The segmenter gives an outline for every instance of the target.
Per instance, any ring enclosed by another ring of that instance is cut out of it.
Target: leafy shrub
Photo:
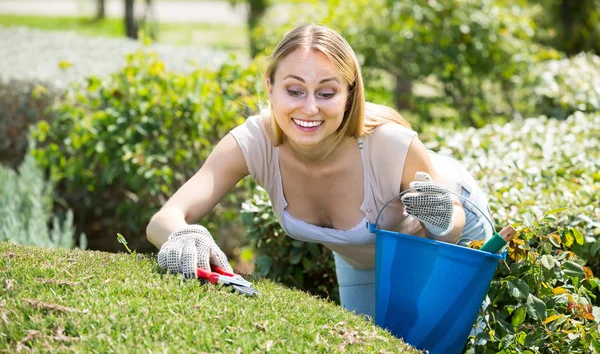
[[[120,70],[124,63],[122,59],[125,55],[139,49],[158,52],[170,70],[186,74],[195,70],[194,61],[208,67],[216,67],[227,60],[228,55],[224,52],[200,48],[154,44],[146,46],[139,42],[124,38],[92,38],[79,35],[74,32],[41,31],[22,27],[0,27],[0,103],[0,161],[15,168],[22,160],[27,150],[27,141],[28,127],[41,120],[52,121],[52,115],[47,111],[57,97],[61,96],[69,85],[74,82],[81,82],[91,75],[105,76]],[[32,97],[32,89],[36,93]]]
[[[600,111],[600,57],[589,53],[581,53],[574,57],[558,60],[550,60],[536,65],[533,75],[536,82],[532,89],[536,102],[536,111],[549,116],[564,119],[576,111],[591,112]]]
[[[524,215],[524,223],[514,223],[518,230],[517,237],[511,241],[507,261],[500,265],[488,291],[488,296],[491,301],[483,315],[485,325],[469,340],[466,353],[589,353],[591,349],[600,350],[600,307],[594,306],[600,285],[600,281],[589,268],[582,266],[582,262],[570,248],[575,244],[584,244],[583,236],[577,228],[556,227],[557,218],[552,214],[558,210],[546,213],[542,219],[535,221],[531,214]]]
[[[25,81],[13,80],[4,81],[0,80],[0,162],[15,169],[21,163],[27,151],[28,145],[27,135],[29,126],[41,120],[50,120],[51,118],[47,111],[58,94],[54,91],[45,89],[41,87],[36,87],[34,83]]]
[[[255,265],[254,275],[271,278],[276,281],[323,297],[327,297],[335,301],[339,301],[339,294],[337,288],[337,280],[335,274],[335,265],[331,251],[322,245],[294,240],[288,237],[284,232],[276,218],[267,194],[262,188],[257,187],[252,196],[242,204],[242,220],[247,227],[247,237],[258,255],[254,261]]]
[[[560,214],[559,225],[567,227],[578,227],[583,230],[584,244],[574,246],[575,250],[595,273],[600,273],[600,206],[600,152],[597,148],[600,144],[600,115],[577,112],[564,121],[543,117],[526,119],[522,122],[512,122],[501,126],[489,125],[479,130],[469,129],[451,134],[445,130],[431,128],[422,138],[427,147],[458,158],[475,177],[482,188],[489,193],[490,205],[496,226],[521,220],[525,213],[530,212],[539,220],[546,211],[561,208],[567,208]]]
[[[224,64],[217,70],[199,69],[186,75],[166,71],[164,63],[155,54],[140,51],[128,55],[124,69],[105,78],[89,77],[84,84],[74,84],[53,111],[56,118],[51,123],[41,122],[33,134],[40,147],[31,152],[40,165],[49,170],[51,179],[59,184],[60,195],[76,210],[77,225],[86,231],[92,249],[111,250],[120,249],[115,236],[120,231],[139,252],[154,248],[145,241],[145,228],[150,218],[173,192],[198,170],[216,143],[231,129],[244,121],[244,116],[250,115],[257,106],[255,85],[257,76],[256,66],[243,67],[233,62]],[[238,214],[231,209],[223,209],[226,201],[219,206],[207,225],[216,235],[229,234]],[[244,199],[232,193],[229,200]]]
[[[69,209],[63,219],[53,212],[53,195],[54,191],[52,183],[46,181],[42,170],[37,166],[33,157],[27,156],[16,171],[4,165],[0,165],[0,217],[0,241],[10,241],[15,243],[39,246],[73,248],[75,241],[74,236],[75,230],[73,224],[73,213]],[[79,247],[85,249],[85,236],[81,234]]]

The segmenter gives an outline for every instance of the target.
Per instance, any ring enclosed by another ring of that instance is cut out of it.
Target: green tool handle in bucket
[[[467,202],[480,212],[483,217],[488,221],[491,227],[495,234],[489,240],[485,242],[479,250],[491,253],[498,253],[507,243],[499,233],[495,231],[494,225],[488,217],[477,205],[467,198],[456,192],[448,190],[448,192],[458,197]],[[398,194],[384,205],[378,214],[375,223],[375,227],[377,229],[378,221],[383,211],[391,202],[409,192],[408,188],[407,190],[403,191]]]

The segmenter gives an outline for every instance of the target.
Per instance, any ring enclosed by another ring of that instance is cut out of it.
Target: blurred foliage
[[[123,69],[125,54],[140,50],[157,52],[169,70],[179,73],[192,73],[200,64],[204,67],[216,68],[228,59],[229,55],[224,52],[201,48],[154,44],[145,46],[141,43],[126,39],[103,38],[82,36],[72,31],[58,31],[46,32],[25,27],[0,27],[0,95],[0,161],[14,168],[20,164],[27,151],[27,138],[29,126],[41,120],[51,121],[53,112],[49,109],[73,82],[85,82],[87,77],[94,75],[104,77]],[[0,22],[4,21],[6,16],[0,16]]]
[[[600,56],[600,0],[529,0],[530,4],[537,10],[534,18],[538,28],[536,32],[536,39],[545,44],[550,45],[559,50],[566,53],[570,56],[575,55],[581,52],[592,52]]]
[[[255,28],[260,25],[262,19],[269,6],[271,6],[273,0],[229,0],[232,6],[242,5],[246,5],[247,9],[247,25],[249,36],[249,42],[250,54],[252,58],[258,55],[261,49],[256,42],[253,36],[251,35]]]
[[[579,228],[557,227],[556,213],[560,213],[561,209],[547,212],[541,219],[537,220],[530,214],[521,215],[523,222],[515,222],[518,232],[515,238],[510,242],[507,261],[500,264],[487,294],[490,302],[482,313],[482,323],[478,323],[475,332],[469,339],[465,353],[590,353],[590,348],[600,349],[600,334],[598,330],[600,318],[600,309],[597,305],[597,297],[599,293],[600,281],[589,268],[582,266],[582,262],[572,250],[572,245],[585,243]]]
[[[347,2],[336,0],[329,0],[325,5],[317,2],[310,7],[294,13],[294,20],[284,23],[278,22],[276,18],[268,19],[254,34],[268,53],[282,33],[299,23],[310,22],[322,23],[341,33],[354,48],[362,64],[366,79],[367,91],[371,91],[372,84],[380,93],[381,81],[388,81],[393,86],[387,89],[392,91],[398,108],[398,96],[411,91],[410,84],[418,80],[427,80],[433,94],[428,97],[416,96],[411,98],[412,106],[421,118],[423,124],[433,122],[440,107],[448,108],[443,118],[451,118],[453,125],[481,126],[491,120],[503,121],[507,118],[518,115],[516,89],[523,85],[523,78],[533,64],[542,60],[560,58],[559,52],[534,44],[535,24],[531,17],[533,10],[525,5],[514,4],[506,5],[502,2],[489,0],[396,1],[388,0],[362,0]]]
[[[72,248],[75,244],[75,229],[73,223],[73,214],[71,210],[67,210],[64,214],[54,208],[54,185],[46,180],[43,171],[37,166],[33,157],[27,155],[24,160],[16,170],[0,164],[0,241],[10,241],[14,243],[47,247],[57,247]],[[79,248],[86,249],[86,236],[82,234],[79,240]]]
[[[560,60],[551,60],[537,64],[531,72],[535,84],[529,87],[534,98],[535,112],[553,117],[563,119],[577,111],[590,112],[600,111],[600,57],[589,53],[581,53],[573,57]]]
[[[337,287],[337,279],[335,273],[335,264],[331,251],[322,245],[315,243],[310,243],[294,240],[285,234],[274,214],[271,203],[265,190],[256,186],[253,196],[242,204],[242,221],[247,227],[247,238],[258,254],[254,261],[255,265],[254,275],[267,277],[283,284],[307,291],[313,294],[339,302],[339,293]]]
[[[186,75],[167,72],[163,63],[156,54],[140,51],[127,55],[125,67],[121,71],[101,79],[91,75],[84,84],[73,84],[52,112],[56,117],[51,123],[41,122],[32,135],[39,145],[31,153],[42,167],[48,170],[52,182],[57,183],[60,196],[74,209],[77,226],[87,233],[91,249],[120,250],[115,235],[119,232],[125,235],[132,247],[142,251],[154,249],[145,239],[145,228],[152,215],[161,207],[171,194],[198,170],[217,142],[234,127],[242,123],[257,108],[256,81],[258,76],[256,66],[242,67],[233,61],[222,65],[215,71],[200,69]],[[244,199],[244,187],[230,194],[205,221],[207,227],[217,236],[234,234],[239,214],[236,208],[225,207],[230,203],[241,203]]]
[[[28,146],[27,136],[29,126],[41,120],[46,120],[51,118],[47,111],[49,106],[53,103],[58,94],[53,90],[48,90],[44,87],[38,86],[31,82],[18,80],[8,80],[4,82],[0,79],[0,162],[15,169],[22,161],[27,152]]]

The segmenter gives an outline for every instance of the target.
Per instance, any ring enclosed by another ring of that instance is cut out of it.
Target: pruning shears
[[[257,295],[261,294],[253,287],[252,283],[246,280],[240,275],[228,272],[221,268],[217,266],[211,266],[211,271],[207,271],[201,268],[197,268],[197,275],[199,279],[203,279],[213,284],[222,284],[230,286],[235,290],[241,293],[250,296]]]

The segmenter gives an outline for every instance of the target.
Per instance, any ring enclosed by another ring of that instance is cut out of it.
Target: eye
[[[321,92],[317,95],[320,97],[326,99],[332,98],[335,94],[335,92]]]
[[[288,94],[293,97],[298,97],[302,95],[302,92],[298,90],[291,89],[287,89]]]

